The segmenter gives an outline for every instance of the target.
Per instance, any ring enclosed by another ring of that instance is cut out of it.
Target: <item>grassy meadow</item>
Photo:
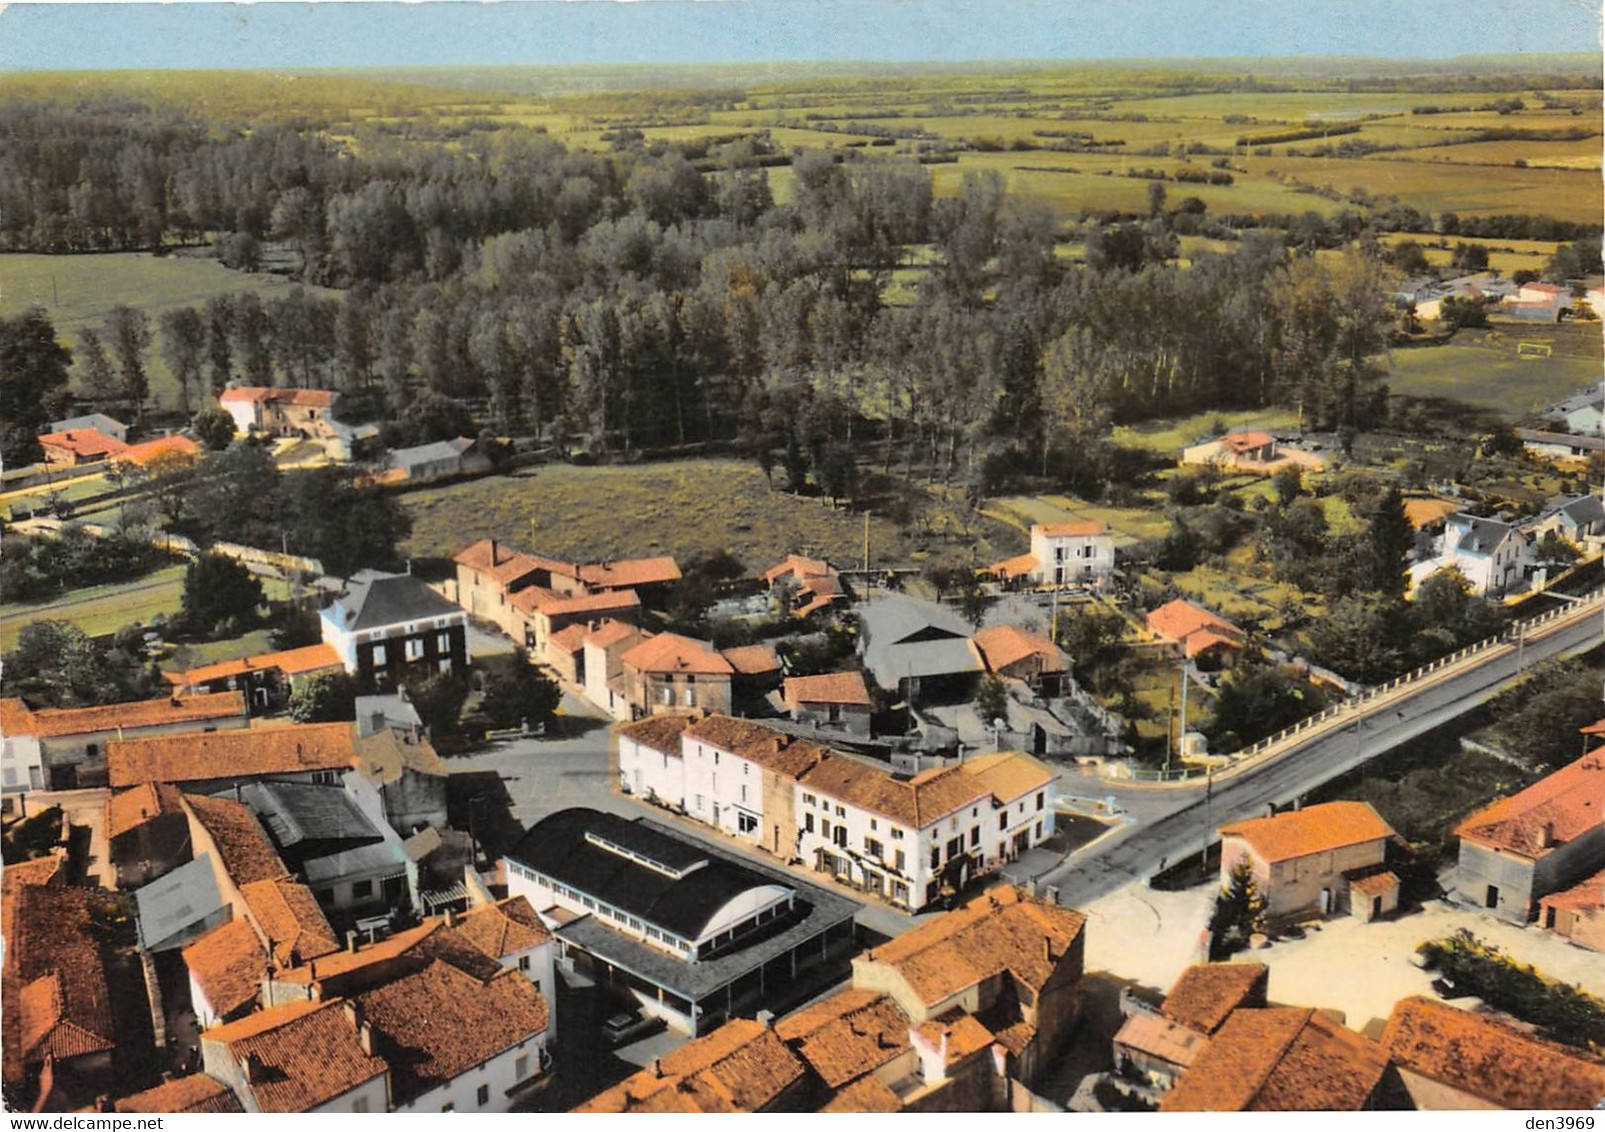
[[[63,342],[72,347],[84,327],[97,328],[115,306],[124,304],[142,309],[152,320],[153,342],[147,365],[154,406],[169,410],[177,406],[177,387],[162,356],[158,320],[162,312],[185,306],[198,306],[217,293],[255,292],[266,302],[284,295],[294,284],[283,276],[264,273],[246,273],[228,269],[203,250],[192,249],[158,256],[139,252],[67,255],[0,253],[0,316],[15,316],[35,304],[45,309]],[[309,289],[322,297],[337,297],[340,292],[319,288]]]
[[[771,488],[758,466],[750,461],[699,459],[664,464],[591,467],[551,464],[528,474],[491,478],[407,493],[400,497],[415,526],[403,549],[412,555],[445,557],[478,538],[495,536],[519,547],[560,558],[579,560],[667,554],[680,559],[727,549],[751,569],[763,569],[793,551],[825,556],[844,565],[857,565],[863,557],[864,513]],[[872,512],[869,521],[871,565],[912,566],[940,554],[974,551],[978,560],[988,562],[1023,551],[1026,539],[1002,526],[975,530],[965,539],[954,511],[933,496],[927,504],[926,522],[903,526]]]

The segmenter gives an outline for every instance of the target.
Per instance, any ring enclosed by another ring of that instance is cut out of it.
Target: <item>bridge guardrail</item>
[[[1193,766],[1160,770],[1133,770],[1132,779],[1137,781],[1170,782],[1205,777],[1219,771],[1235,770],[1269,753],[1280,744],[1341,716],[1354,715],[1358,709],[1388,693],[1418,681],[1471,657],[1523,638],[1530,630],[1571,614],[1581,607],[1598,605],[1605,597],[1605,585],[1582,596],[1573,604],[1557,607],[1507,626],[1501,633],[1464,647],[1384,683],[1370,687],[1247,747],[1228,754],[1231,761],[1226,767],[1214,768]]]

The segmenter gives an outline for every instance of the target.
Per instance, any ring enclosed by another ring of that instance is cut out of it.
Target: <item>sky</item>
[[[1422,4],[1393,0],[634,0],[538,0],[531,2],[168,4],[11,3],[0,7],[0,70],[376,67],[815,61],[921,61],[1338,55],[1420,58],[1597,50],[1599,42],[1599,0],[1434,0]]]

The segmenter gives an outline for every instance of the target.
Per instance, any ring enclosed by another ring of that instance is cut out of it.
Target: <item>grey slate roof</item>
[[[1502,542],[1515,530],[1514,526],[1497,519],[1475,517],[1461,512],[1449,517],[1448,523],[1467,530],[1457,545],[1460,552],[1486,555],[1494,553]]]
[[[347,582],[338,604],[344,611],[341,627],[347,631],[370,629],[461,614],[462,610],[421,581],[408,574],[388,574],[371,570],[363,570],[352,576]]]
[[[412,467],[459,459],[475,442],[466,438],[456,438],[413,447],[393,450],[389,453],[388,464],[392,467]]]
[[[253,782],[240,787],[241,800],[262,818],[281,850],[308,841],[372,841],[381,839],[383,834],[361,811],[342,786],[285,782]]]
[[[1605,438],[1542,430],[1524,429],[1515,429],[1515,434],[1522,442],[1558,446],[1587,451],[1605,451]]]
[[[1599,496],[1588,494],[1572,497],[1557,497],[1549,501],[1544,508],[1543,515],[1560,515],[1569,523],[1580,527],[1605,522],[1605,503]]]
[[[94,412],[88,414],[51,422],[49,431],[60,432],[94,429],[106,435],[119,436],[126,434],[127,425],[103,413]]]
[[[336,853],[305,860],[300,866],[306,882],[313,887],[347,877],[367,874],[404,875],[409,861],[401,840],[392,833],[386,840],[359,846]]]
[[[139,938],[147,948],[153,948],[191,927],[200,924],[223,910],[223,901],[218,889],[208,854],[203,854],[138,889],[134,895]]]
[[[532,827],[507,857],[680,938],[698,940],[711,917],[742,892],[777,883],[794,890],[795,882],[760,875],[748,866],[715,855],[696,845],[636,821],[585,808],[576,808],[555,812]],[[587,834],[617,846],[623,853],[595,843]]]
[[[900,679],[982,671],[983,666],[970,642],[971,627],[953,611],[937,604],[894,593],[867,603],[858,610],[864,645],[864,661],[882,688],[895,688]]]

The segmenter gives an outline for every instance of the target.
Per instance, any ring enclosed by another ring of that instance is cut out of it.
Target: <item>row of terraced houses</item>
[[[619,726],[617,763],[620,786],[627,793],[678,812],[757,847],[788,863],[799,862],[910,911],[922,908],[988,874],[1046,840],[1053,833],[1053,801],[1060,779],[1057,770],[1025,754],[1010,752],[983,754],[904,779],[868,759],[828,749],[756,722],[716,714],[702,718],[663,715]]]

